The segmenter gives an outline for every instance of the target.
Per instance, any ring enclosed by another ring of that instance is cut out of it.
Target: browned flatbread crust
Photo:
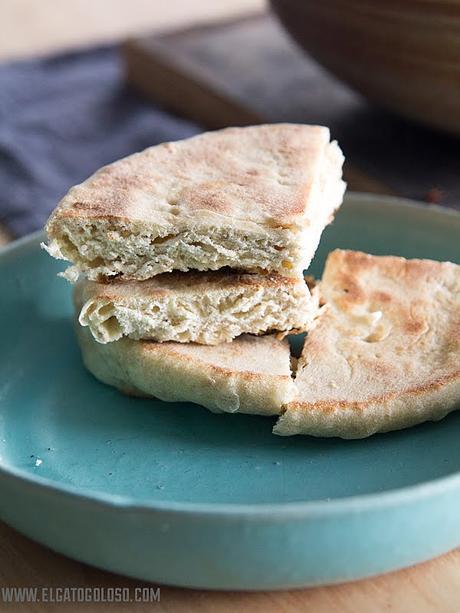
[[[460,266],[447,262],[412,260],[389,256],[378,257],[358,252],[336,250],[329,255],[320,289],[327,306],[306,339],[296,377],[298,397],[289,404],[275,427],[275,433],[285,435],[302,433],[318,436],[340,436],[346,438],[360,438],[376,433],[407,427],[428,420],[438,420],[460,405]]]
[[[144,280],[161,273],[177,270],[216,270],[228,266],[250,272],[268,271],[298,277],[311,261],[323,230],[341,203],[345,186],[341,179],[343,156],[336,142],[330,142],[329,130],[323,127],[288,124],[274,124],[222,130],[203,134],[189,139],[155,146],[106,166],[82,183],[70,189],[50,218],[47,227],[50,254],[74,263],[74,276],[84,271],[92,281],[117,275],[127,279]]]
[[[85,182],[72,188],[61,202],[50,223],[51,236],[58,217],[120,218],[125,220],[156,221],[163,216],[186,215],[191,217],[204,211],[232,218],[277,226],[302,225],[308,210],[323,151],[329,142],[329,130],[325,127],[290,124],[275,124],[241,128],[229,128],[196,136],[185,140],[160,144],[103,167]]]

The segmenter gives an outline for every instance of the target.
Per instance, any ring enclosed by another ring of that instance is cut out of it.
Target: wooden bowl
[[[460,134],[460,0],[320,0],[270,0],[273,9],[288,31],[303,48],[333,74],[379,105],[407,117],[458,135]]]

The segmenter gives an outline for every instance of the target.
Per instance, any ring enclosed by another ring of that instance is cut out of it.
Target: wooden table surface
[[[450,553],[439,558],[409,569],[354,583],[300,590],[271,592],[217,592],[183,589],[160,586],[160,602],[151,604],[137,603],[129,606],[130,610],[138,611],[151,610],[178,613],[185,611],[205,613],[218,613],[239,611],[259,613],[311,611],[317,613],[369,613],[386,611],[397,612],[418,612],[454,613],[460,609],[460,553]],[[130,587],[132,589],[147,584],[95,569],[64,557],[36,544],[0,523],[0,586]],[[59,605],[24,604],[24,611],[59,610]],[[111,609],[109,605],[99,604],[93,608],[100,612]],[[76,608],[82,605],[74,604],[69,608]]]
[[[259,612],[314,611],[320,613],[392,611],[396,612],[417,611],[455,612],[460,610],[460,549],[436,559],[405,570],[349,584],[283,592],[212,592],[161,587],[161,602],[148,604],[114,605],[138,611],[151,610],[175,612],[183,611],[218,612],[241,610]],[[149,0],[71,0],[60,4],[52,0],[3,0],[0,4],[0,22],[3,26],[0,41],[0,59],[23,57],[82,45],[89,42],[106,41],[149,29],[188,23],[198,20],[218,18],[245,10],[256,10],[262,6],[264,0],[224,0],[219,3],[208,0],[170,0],[166,3],[156,3]],[[92,568],[59,555],[31,541],[0,522],[0,588],[11,586],[98,587],[137,587],[145,584]],[[22,604],[24,611],[62,610],[63,604]],[[89,605],[66,604],[67,611],[83,606],[102,612],[113,607],[106,604]],[[12,239],[0,226],[0,246]],[[4,607],[0,599],[0,611]]]

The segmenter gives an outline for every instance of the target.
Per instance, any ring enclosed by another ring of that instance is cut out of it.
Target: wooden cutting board
[[[350,189],[393,194],[458,207],[460,203],[460,143],[453,138],[392,116],[373,106],[327,73],[293,43],[270,14],[264,13],[229,21],[130,40],[123,48],[129,81],[149,98],[180,115],[196,120],[206,129],[266,122],[293,121],[328,125],[345,152],[347,160],[345,171]]]

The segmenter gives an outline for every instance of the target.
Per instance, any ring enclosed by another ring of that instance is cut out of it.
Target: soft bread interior
[[[238,227],[229,219],[226,226],[215,225],[215,221],[197,224],[191,220],[188,229],[172,224],[160,227],[150,224],[134,224],[127,221],[112,219],[108,220],[78,219],[70,217],[59,222],[59,227],[51,231],[52,239],[47,249],[51,256],[71,261],[78,270],[85,272],[89,279],[95,280],[122,275],[128,279],[144,280],[166,272],[196,270],[217,270],[226,267],[252,272],[275,271],[288,276],[297,276],[301,274],[306,261],[302,253],[306,240],[303,232],[269,227],[244,228]]]
[[[88,326],[95,339],[101,343],[113,342],[125,335],[133,339],[150,339],[159,342],[172,341],[185,343],[190,342],[212,345],[228,342],[242,334],[250,333],[256,335],[269,332],[280,332],[285,335],[292,331],[305,331],[311,324],[318,311],[317,291],[311,296],[306,283],[301,279],[296,282],[283,282],[281,278],[260,277],[260,282],[239,283],[237,274],[235,283],[220,283],[213,278],[213,273],[206,273],[207,284],[197,281],[196,289],[180,285],[180,273],[175,274],[179,286],[171,292],[159,287],[148,290],[149,282],[133,282],[129,285],[137,288],[131,293],[125,291],[118,293],[113,286],[82,281],[76,287],[76,302],[81,307],[79,321],[82,326]]]

